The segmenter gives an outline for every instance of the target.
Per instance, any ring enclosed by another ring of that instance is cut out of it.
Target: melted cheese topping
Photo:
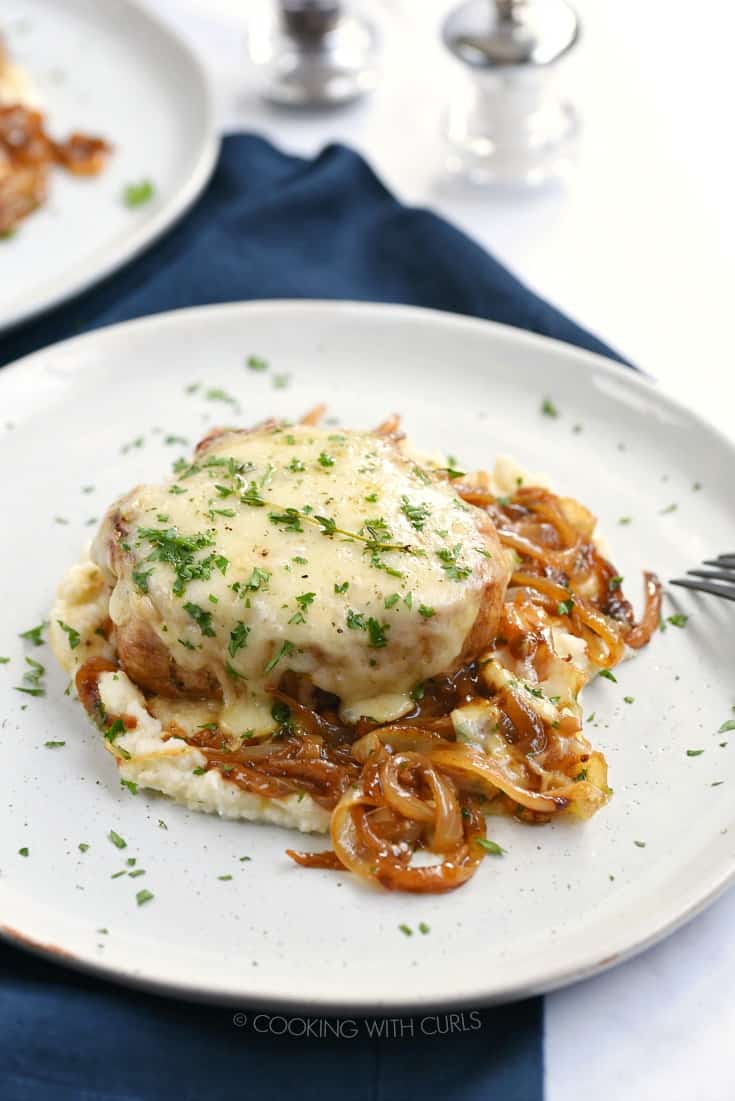
[[[338,696],[347,722],[366,715],[384,723],[411,709],[410,690],[420,681],[455,667],[478,614],[486,587],[503,571],[496,558],[503,552],[478,523],[481,514],[461,501],[444,475],[428,474],[394,441],[371,434],[295,426],[225,433],[208,442],[193,464],[165,485],[139,487],[109,512],[91,552],[111,589],[109,613],[118,629],[144,622],[184,672],[209,672],[221,686],[224,704],[218,720],[225,731],[267,733],[274,728],[267,688],[275,687],[286,669],[308,675],[314,685]]]

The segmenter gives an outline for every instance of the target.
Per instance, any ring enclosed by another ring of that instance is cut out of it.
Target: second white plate
[[[671,592],[665,611],[690,614],[686,627],[670,626],[610,681],[599,680],[586,693],[587,734],[607,754],[615,797],[593,820],[531,827],[491,818],[488,833],[508,854],[486,859],[469,884],[447,896],[410,896],[369,889],[345,874],[296,868],[283,853],[299,837],[280,829],[196,815],[153,795],[122,790],[113,765],[46,648],[29,647],[17,635],[47,617],[55,587],[107,505],[130,486],[167,475],[172,462],[215,423],[251,424],[271,414],[294,418],[322,399],[343,425],[372,426],[396,410],[417,446],[453,453],[467,470],[489,465],[497,453],[509,453],[597,511],[631,598],[641,593],[640,570],[649,565],[668,578],[715,552],[734,551],[733,446],[634,373],[561,344],[467,318],[397,307],[304,302],[222,306],[163,315],[100,331],[51,348],[0,372],[0,511],[7,525],[0,546],[0,656],[0,693],[3,796],[0,802],[0,920],[8,937],[68,956],[110,978],[143,983],[164,991],[240,1003],[368,1013],[480,1004],[548,989],[595,972],[652,942],[702,907],[732,878],[735,867],[735,733],[720,729],[735,717],[733,608],[721,600]],[[18,694],[27,655],[48,667],[45,700]],[[271,361],[268,371],[248,371],[244,361],[253,353]],[[132,881],[124,873],[129,856],[146,875]],[[143,885],[156,897],[140,908],[134,896]],[[122,853],[107,840],[112,828],[128,842]],[[559,416],[542,415],[543,398],[552,398]]]
[[[218,150],[212,94],[205,72],[190,50],[175,34],[132,0],[3,0],[0,31],[6,35],[11,56],[27,70],[40,94],[47,125],[54,136],[64,136],[73,130],[104,136],[115,148],[103,174],[90,179],[74,178],[59,170],[52,174],[50,198],[43,208],[23,222],[14,236],[0,242],[0,331],[60,303],[103,278],[144,249],[188,208],[208,182]],[[148,179],[155,186],[154,198],[136,209],[127,208],[122,199],[125,186]]]

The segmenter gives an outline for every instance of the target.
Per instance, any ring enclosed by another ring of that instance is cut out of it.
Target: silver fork
[[[669,584],[705,593],[735,601],[735,553],[728,553],[711,560],[705,560],[703,564],[714,569],[693,569],[687,571],[687,577],[671,580]]]

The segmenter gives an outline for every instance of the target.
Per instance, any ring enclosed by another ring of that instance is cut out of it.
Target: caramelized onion
[[[476,809],[466,807],[467,814],[462,816],[463,836],[461,843],[438,864],[414,866],[395,856],[387,844],[365,846],[365,833],[357,828],[356,815],[372,804],[359,791],[352,789],[345,794],[333,813],[331,833],[335,853],[347,868],[364,879],[378,883],[387,888],[419,893],[442,893],[456,888],[468,880],[473,874],[483,857],[483,850],[475,841],[485,836],[484,818]]]
[[[460,790],[469,790],[493,798],[499,790],[529,809],[539,813],[552,814],[568,806],[568,799],[550,795],[542,795],[523,788],[501,768],[499,762],[483,753],[467,746],[456,745],[446,749],[438,749],[431,752],[430,759],[435,766],[453,777]]]
[[[404,817],[426,822],[434,821],[434,811],[426,802],[403,786],[400,779],[401,770],[408,768],[427,770],[428,763],[419,754],[403,752],[388,756],[381,766],[381,780],[382,792],[387,804]]]
[[[650,572],[644,572],[645,590],[645,603],[643,616],[638,624],[627,634],[626,641],[631,648],[638,649],[647,644],[658,626],[660,621],[662,598],[662,586],[657,576]]]
[[[330,870],[344,870],[344,866],[334,851],[330,850],[326,850],[317,852],[306,852],[287,849],[286,854],[290,857],[298,864],[303,867],[329,869]]]

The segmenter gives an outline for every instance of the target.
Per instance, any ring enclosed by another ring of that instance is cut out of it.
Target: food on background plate
[[[609,799],[606,761],[582,735],[581,689],[648,641],[659,622],[660,584],[646,573],[646,607],[637,624],[617,572],[595,541],[595,518],[581,503],[557,495],[505,459],[492,472],[462,473],[448,457],[420,453],[405,440],[396,416],[372,432],[322,428],[318,409],[297,425],[271,420],[253,429],[213,430],[164,484],[139,486],[111,505],[86,557],[63,579],[52,615],[51,642],[126,783],[163,793],[193,809],[331,835],[330,851],[288,853],[301,865],[345,869],[388,888],[437,893],[463,884],[498,846],[486,837],[486,815],[502,814],[535,824],[566,814],[588,819]]]
[[[97,175],[103,168],[111,148],[105,140],[75,132],[62,142],[54,141],[46,131],[44,117],[40,110],[38,100],[28,76],[19,66],[11,62],[0,38],[0,235],[9,236],[23,219],[42,205],[47,200],[51,167],[58,164],[74,175]]]

